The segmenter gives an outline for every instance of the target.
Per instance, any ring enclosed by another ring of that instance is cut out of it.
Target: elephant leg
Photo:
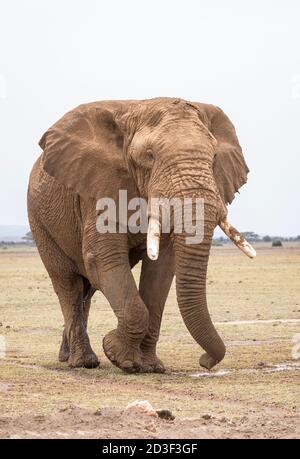
[[[62,336],[62,339],[59,352],[58,360],[61,362],[67,362],[69,358],[70,354],[70,350],[67,338],[67,335],[65,327],[64,328]]]
[[[143,339],[140,346],[142,353],[143,367],[143,371],[148,372],[154,372],[163,373],[165,369],[163,364],[156,354],[156,347],[159,337],[162,316],[166,300],[173,280],[175,269],[174,255],[172,246],[169,244],[165,247],[160,249],[160,255],[157,261],[151,261],[146,255],[143,259],[139,286],[140,295],[147,307],[149,312],[149,324],[147,332]]]
[[[101,280],[101,290],[109,302],[118,319],[118,324],[117,328],[106,335],[103,340],[103,348],[106,355],[112,363],[124,371],[129,373],[140,372],[143,365],[141,356],[140,345],[148,329],[148,310],[140,296],[128,262],[111,269],[111,270],[102,272],[99,277]]]
[[[91,303],[91,299],[95,291],[91,286],[89,282],[84,278],[83,277],[84,287],[83,310],[83,318],[86,330],[87,330],[87,326],[90,307]],[[66,328],[64,328],[59,354],[59,360],[60,362],[64,362],[68,361],[70,354],[70,350],[67,337]]]
[[[84,320],[83,303],[85,285],[85,281],[83,277],[77,273],[77,268],[73,261],[67,257],[41,224],[32,217],[30,220],[32,230],[39,250],[40,255],[50,277],[55,291],[59,300],[64,318],[66,339],[60,354],[61,357],[68,356],[69,365],[73,367],[94,367],[99,364],[98,360],[90,345]]]
[[[58,279],[52,276],[53,285],[59,299],[65,322],[65,334],[66,338],[65,345],[65,351],[69,350],[68,364],[72,367],[80,367],[93,368],[98,366],[99,362],[97,357],[91,348],[88,336],[86,330],[86,322],[84,316],[84,290],[82,277],[76,274],[72,278],[64,279]]]

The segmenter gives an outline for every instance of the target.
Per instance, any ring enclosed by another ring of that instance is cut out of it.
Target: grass
[[[277,364],[289,362],[298,363],[292,357],[292,337],[299,332],[299,323],[255,323],[235,324],[234,321],[255,321],[273,319],[300,319],[300,244],[293,243],[277,249],[260,243],[257,248],[258,254],[256,260],[249,260],[232,246],[213,247],[208,276],[208,300],[212,318],[227,346],[227,355],[215,371],[229,370],[227,374],[217,377],[191,377],[200,370],[198,362],[201,351],[186,330],[179,313],[173,285],[168,299],[164,314],[158,352],[168,369],[166,375],[126,375],[111,365],[104,355],[101,345],[103,336],[115,326],[116,320],[105,298],[98,292],[94,295],[90,317],[89,333],[93,348],[100,357],[101,368],[93,370],[79,369],[73,370],[56,361],[63,327],[62,315],[49,278],[34,248],[9,248],[0,252],[0,334],[5,337],[7,349],[5,358],[0,359],[0,383],[8,385],[8,390],[0,390],[0,415],[14,417],[30,414],[51,414],[65,406],[72,404],[87,408],[104,407],[125,408],[128,403],[136,399],[147,399],[157,408],[169,408],[180,419],[198,417],[208,412],[218,416],[224,415],[238,422],[251,413],[260,420],[270,417],[275,410],[279,419],[298,415],[299,369],[267,372],[263,368]],[[138,277],[138,267],[134,273]]]

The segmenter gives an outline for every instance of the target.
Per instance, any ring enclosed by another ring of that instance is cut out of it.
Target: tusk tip
[[[149,250],[148,249],[147,254],[151,261],[152,260],[154,261],[158,259],[158,253],[151,250]]]
[[[160,234],[160,224],[158,220],[153,218],[154,217],[150,217],[148,226],[147,243],[147,254],[149,258],[149,259],[154,261],[158,259],[159,254]]]
[[[256,256],[256,252],[255,250],[244,238],[228,221],[227,219],[223,219],[225,220],[220,221],[219,225],[224,232],[233,242],[237,247],[241,250],[250,258],[255,258]]]
[[[245,243],[247,244],[244,244],[242,249],[246,255],[250,258],[255,258],[256,256],[256,251],[249,243]]]

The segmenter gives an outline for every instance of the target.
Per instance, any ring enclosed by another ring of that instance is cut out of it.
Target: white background
[[[254,230],[261,234],[299,235],[300,183],[300,1],[261,1],[153,0],[149,1],[53,0],[0,1],[0,150],[1,154],[0,189],[0,224],[27,224],[26,191],[29,172],[40,151],[38,141],[44,131],[68,110],[81,103],[103,99],[144,98],[159,96],[172,96],[216,104],[223,108],[234,122],[250,171],[248,184],[244,186],[230,208],[230,220],[241,230]]]

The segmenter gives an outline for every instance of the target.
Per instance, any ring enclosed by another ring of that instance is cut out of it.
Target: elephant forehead
[[[173,121],[162,123],[154,128],[146,125],[136,132],[132,140],[131,149],[135,151],[139,151],[147,149],[152,149],[157,153],[164,151],[166,152],[187,151],[195,152],[196,150],[212,153],[216,145],[216,141],[207,129],[201,125],[185,120],[183,121]]]
[[[148,126],[144,126],[141,130],[137,131],[134,136],[131,145],[133,149],[139,150],[145,148],[148,144],[150,148],[151,142],[155,136],[153,134],[153,130]]]

